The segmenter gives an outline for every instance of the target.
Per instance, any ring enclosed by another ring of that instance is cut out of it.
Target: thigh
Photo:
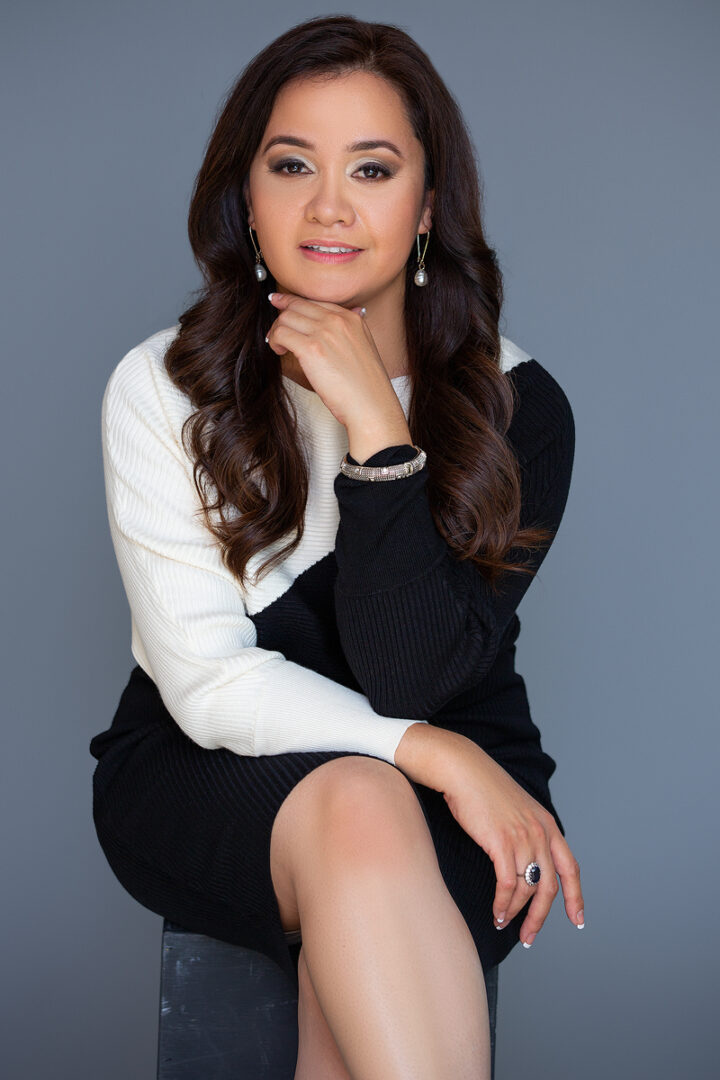
[[[490,858],[456,823],[441,793],[410,780],[392,764],[357,752],[329,751],[243,757],[224,749],[208,750],[189,740],[169,714],[152,679],[137,665],[124,690],[110,728],[94,738],[90,750],[98,759],[93,778],[93,815],[100,844],[117,879],[138,902],[180,926],[267,953],[295,980],[297,955],[286,939],[271,869],[271,840],[277,816],[290,793],[322,766],[337,759],[370,762],[395,781],[413,790],[428,827],[443,878],[472,932],[484,968],[500,962],[517,942],[523,911],[501,932],[495,931],[491,912],[496,878]],[[336,800],[337,807],[353,805],[350,787],[346,787],[344,801]]]
[[[93,777],[93,816],[100,845],[119,883],[140,903],[179,926],[266,953],[295,979],[294,956],[285,937],[270,868],[271,833],[278,811],[294,788],[317,768],[340,757],[368,760],[367,755],[340,750],[245,757],[224,749],[209,750],[198,745],[185,735],[166,709],[154,682],[137,666],[127,684],[110,728],[94,738],[90,750],[98,760]],[[371,759],[387,770],[396,771],[388,762]]]
[[[298,879],[301,875],[312,876],[319,862],[352,851],[356,861],[364,847],[367,858],[396,860],[409,850],[416,857],[419,849],[436,864],[435,850],[422,802],[407,777],[394,765],[373,756],[353,756],[334,759],[317,766],[293,787],[280,806],[272,828],[270,852],[271,874],[284,928],[288,931],[299,929]]]

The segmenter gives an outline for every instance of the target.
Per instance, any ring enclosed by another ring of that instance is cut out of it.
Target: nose
[[[313,193],[306,206],[306,219],[328,225],[340,222],[347,224],[353,220],[354,212],[347,188],[349,182],[342,169],[322,172],[318,175],[317,180],[313,185]]]

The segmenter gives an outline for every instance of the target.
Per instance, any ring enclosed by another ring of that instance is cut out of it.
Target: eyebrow
[[[371,150],[382,147],[386,148],[404,160],[404,156],[395,144],[387,140],[364,140],[348,144],[345,148],[347,152],[353,153],[358,151]],[[263,155],[273,146],[279,143],[284,143],[313,151],[316,147],[311,143],[301,138],[289,135],[277,135],[269,140],[263,149]]]

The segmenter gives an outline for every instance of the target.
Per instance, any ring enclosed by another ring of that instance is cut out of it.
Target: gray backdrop
[[[497,1080],[520,1076],[529,1067],[537,1078],[711,1077],[717,1003],[716,850],[717,703],[710,684],[717,665],[716,606],[718,360],[716,346],[718,227],[718,5],[706,1],[370,2],[361,7],[245,4],[221,0],[36,3],[5,5],[1,70],[3,106],[3,333],[5,505],[6,713],[3,725],[2,1062],[8,1080],[151,1079],[155,1069],[161,921],[126,894],[106,864],[91,822],[91,736],[108,725],[131,667],[129,614],[107,527],[101,462],[100,401],[108,375],[126,351],[151,333],[174,323],[199,280],[186,237],[187,200],[220,99],[247,60],[281,31],[311,15],[341,11],[401,25],[427,50],[468,116],[486,186],[488,233],[501,258],[508,290],[503,331],[556,375],[575,408],[577,447],[572,490],[558,539],[522,608],[518,658],[545,747],[558,761],[552,792],[583,872],[587,927],[573,929],[557,900],[532,950],[516,949],[500,969]]]

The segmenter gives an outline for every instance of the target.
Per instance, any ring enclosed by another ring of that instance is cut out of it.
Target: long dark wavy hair
[[[422,290],[414,286],[413,248],[407,262],[404,313],[411,392],[408,423],[413,442],[427,451],[427,495],[436,526],[458,558],[474,560],[494,590],[503,571],[534,573],[525,563],[505,560],[510,547],[534,550],[553,536],[545,528],[520,528],[521,480],[518,461],[506,435],[516,402],[517,389],[500,368],[499,316],[503,300],[502,279],[494,250],[486,243],[482,223],[482,195],[472,144],[458,105],[423,50],[399,27],[338,15],[313,18],[296,25],[270,43],[245,68],[222,102],[193,190],[188,225],[190,244],[205,281],[195,302],[179,317],[179,330],[165,354],[166,372],[196,408],[184,423],[182,437],[194,464],[193,474],[206,526],[219,541],[225,566],[245,586],[251,556],[287,538],[258,568],[257,579],[286,558],[302,540],[309,474],[293,406],[282,380],[281,360],[263,341],[276,314],[265,297],[275,284],[271,274],[258,288],[243,187],[281,86],[293,78],[367,71],[387,80],[401,95],[413,130],[425,151],[425,192],[435,189],[429,282]]]

